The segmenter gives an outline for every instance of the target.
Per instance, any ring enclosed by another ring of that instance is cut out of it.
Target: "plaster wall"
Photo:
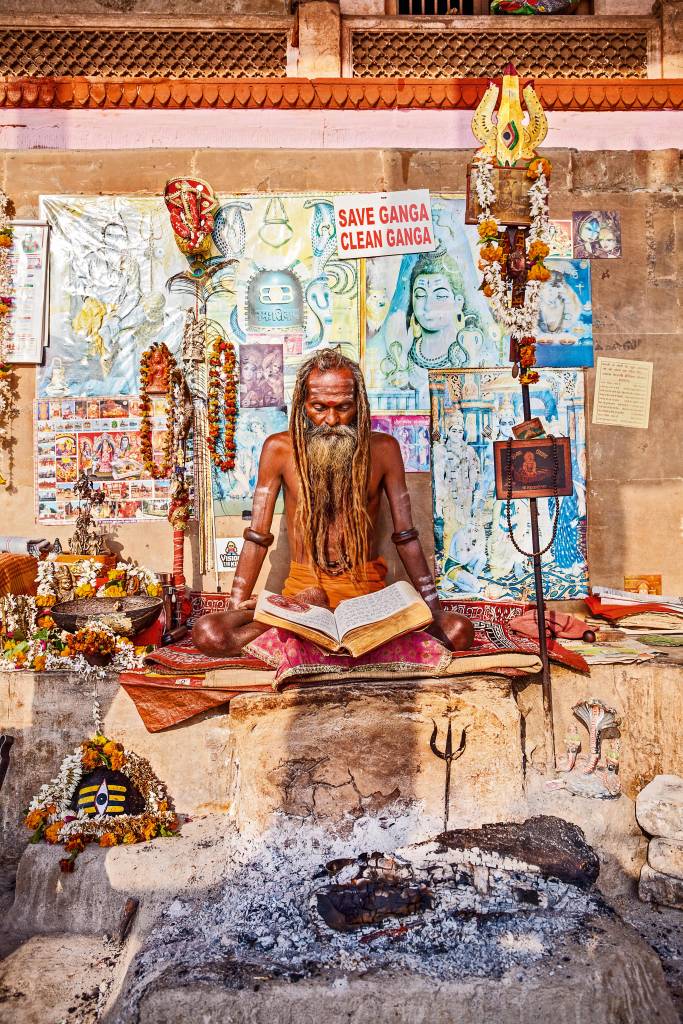
[[[553,165],[551,215],[565,218],[574,210],[601,208],[621,212],[624,259],[593,263],[593,300],[596,354],[654,361],[654,380],[649,430],[590,425],[594,371],[587,371],[589,468],[589,564],[593,583],[622,585],[624,573],[662,573],[665,592],[683,592],[683,475],[677,440],[683,420],[683,392],[678,385],[683,369],[683,249],[680,154],[678,150],[586,152],[561,149],[547,151]],[[192,149],[72,151],[38,150],[0,153],[0,182],[15,202],[17,217],[36,217],[40,193],[159,193],[168,177],[186,170],[210,181],[217,191],[374,190],[427,187],[435,191],[463,191],[469,150],[250,150]],[[71,528],[37,527],[34,518],[32,401],[35,389],[35,370],[22,367],[11,492],[0,491],[1,532],[66,538]],[[171,566],[171,537],[167,525],[153,523],[118,527],[115,535],[125,554],[163,571]],[[432,551],[430,483],[426,475],[409,476],[416,520],[428,551]],[[262,579],[277,587],[287,567],[287,544],[283,524],[275,521],[276,542]],[[220,536],[240,534],[243,526],[239,520],[218,521]],[[392,569],[397,562],[390,544],[387,552]],[[212,589],[215,581],[207,578],[205,587]]]

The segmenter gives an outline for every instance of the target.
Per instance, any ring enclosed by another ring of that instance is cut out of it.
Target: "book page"
[[[358,627],[385,620],[421,600],[414,588],[405,581],[400,581],[380,591],[344,601],[336,608],[335,615],[339,637],[343,638],[345,634]]]
[[[289,598],[263,590],[259,598],[256,609],[255,616],[257,620],[261,610],[279,618],[294,623],[299,623],[307,627],[321,632],[334,639],[338,640],[337,625],[333,613],[327,609],[307,604],[296,599]]]

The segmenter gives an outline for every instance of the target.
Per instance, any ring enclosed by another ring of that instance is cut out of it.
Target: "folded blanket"
[[[165,675],[174,674],[182,676],[197,675],[212,670],[222,668],[249,668],[254,669],[265,668],[263,661],[248,655],[235,657],[214,657],[203,654],[194,645],[190,636],[177,643],[156,649],[145,658],[145,664],[154,670],[163,669]]]
[[[121,686],[132,700],[148,732],[157,732],[187,720],[202,712],[228,704],[231,698],[244,690],[208,681],[202,676],[164,676],[153,673],[137,672],[125,672],[120,675]],[[248,685],[249,691],[272,690],[272,672],[260,671],[259,676],[263,682],[259,683],[252,677]]]

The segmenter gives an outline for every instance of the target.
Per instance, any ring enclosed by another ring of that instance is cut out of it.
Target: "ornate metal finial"
[[[500,86],[493,80],[489,85],[473,116],[472,125],[473,134],[482,144],[474,159],[491,159],[501,166],[515,166],[520,160],[527,161],[534,158],[536,149],[546,137],[548,128],[547,120],[539,99],[530,83],[521,92],[529,119],[524,125],[524,113],[520,91],[520,78],[513,64],[509,63],[504,69]]]

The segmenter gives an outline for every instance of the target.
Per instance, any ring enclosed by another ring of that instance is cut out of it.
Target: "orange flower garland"
[[[142,459],[146,470],[153,479],[168,479],[170,475],[174,443],[174,432],[175,393],[180,385],[182,376],[174,358],[164,343],[156,343],[142,355],[140,366],[140,414],[141,418],[140,433]],[[155,463],[153,455],[152,434],[152,409],[153,403],[148,389],[152,363],[159,359],[159,351],[163,352],[167,365],[166,379],[167,383],[165,416],[166,420],[163,459],[160,466]]]
[[[223,472],[234,469],[236,462],[235,430],[237,414],[236,358],[234,346],[227,340],[220,338],[213,343],[209,352],[208,397],[209,431],[208,444],[213,463]],[[221,418],[223,422],[222,454],[220,450]]]
[[[525,336],[520,340],[519,347],[519,363],[521,370],[520,383],[525,384],[530,384],[538,382],[539,378],[539,373],[531,368],[537,363],[535,351],[536,345],[536,338],[533,336]]]

